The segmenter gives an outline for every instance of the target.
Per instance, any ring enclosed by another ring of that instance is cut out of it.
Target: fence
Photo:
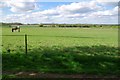
[[[7,52],[10,52],[10,50],[9,48],[13,48],[11,50],[13,50],[13,49],[17,51],[16,49],[20,49],[15,47],[20,46],[22,46],[22,48],[24,51],[23,52],[27,55],[30,50],[33,50],[34,47],[34,50],[37,46],[37,49],[41,47],[43,48],[44,47],[48,47],[57,46],[61,45],[60,46],[67,43],[67,42],[63,40],[64,38],[64,36],[56,36],[42,35],[26,35],[28,34],[20,35],[13,35],[15,34],[10,35],[6,34],[8,35],[2,35],[3,39],[2,46],[5,47],[5,52],[7,49]],[[3,46],[3,44],[5,45],[7,46]],[[69,39],[70,38],[66,39],[69,40]]]
[[[27,45],[28,47],[27,43],[27,39],[28,35],[26,34],[24,35],[2,35],[2,37],[7,37],[5,36],[9,37],[8,36],[10,37],[13,36],[11,37],[15,36],[13,37],[18,36],[24,36],[24,42],[25,50],[24,48],[26,56],[28,52]],[[9,40],[9,39],[10,38],[6,39]],[[4,41],[4,40],[3,39],[3,41]],[[23,40],[22,39],[22,41],[23,41]],[[3,44],[2,45],[3,47]]]

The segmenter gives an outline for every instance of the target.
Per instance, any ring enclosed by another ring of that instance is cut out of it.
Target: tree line
[[[26,26],[24,25],[30,26],[38,27],[36,26],[40,27],[69,27],[67,28],[71,27],[69,28],[73,27],[86,28],[88,28],[97,27],[95,28],[100,27],[98,28],[103,27],[113,27],[117,28],[119,26],[116,24],[56,24],[52,23],[48,24],[27,24],[19,23],[15,22],[17,23],[2,23],[1,22],[2,26],[6,26],[11,27],[13,25],[21,25]],[[34,26],[34,25],[35,25],[35,26]]]

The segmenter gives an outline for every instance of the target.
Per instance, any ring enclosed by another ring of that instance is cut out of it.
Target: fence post
[[[27,35],[25,33],[25,52],[27,55]]]

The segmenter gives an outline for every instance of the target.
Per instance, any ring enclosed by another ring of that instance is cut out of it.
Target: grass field
[[[47,45],[48,46],[58,45],[61,46],[84,46],[99,45],[116,46],[118,46],[118,30],[116,29],[99,29],[95,28],[91,29],[84,28],[80,29],[82,28],[38,28],[40,27],[35,28],[31,27],[29,28],[25,27],[27,28],[22,28],[20,33],[18,32],[16,32],[12,33],[10,28],[3,28],[3,34],[1,35],[23,35],[25,34],[30,35],[32,36],[28,36],[28,43],[29,45],[33,45],[35,47],[40,45],[41,46]],[[7,45],[12,43],[12,46],[15,42],[15,46],[17,44],[22,44],[23,46],[24,42],[24,36],[3,36],[3,44]],[[9,41],[8,39],[9,37]]]
[[[6,28],[2,28],[2,41],[3,59],[3,71],[30,71],[47,72],[58,73],[77,74],[75,73],[83,74],[87,74],[108,75],[117,75],[117,77],[120,73],[120,69],[119,66],[120,66],[119,62],[118,45],[118,29],[107,28],[101,29],[103,28],[50,28],[30,27],[21,27],[21,32],[11,32],[11,28],[5,27]],[[28,54],[26,58],[24,47],[24,35],[27,34],[28,36]],[[17,35],[19,36],[14,36]]]

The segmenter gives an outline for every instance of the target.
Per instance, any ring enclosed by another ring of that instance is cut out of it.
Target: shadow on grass
[[[26,71],[31,72],[31,71],[35,72],[52,73],[56,73],[73,74],[88,74],[105,75],[117,75],[117,77],[120,73],[120,63],[119,65],[120,59],[120,55],[118,52],[118,48],[114,47],[110,47],[101,45],[99,46],[90,46],[92,47],[87,46],[83,46],[65,47],[58,46],[48,47],[43,47],[41,46],[37,48],[33,49],[29,49],[27,56],[26,54],[25,54],[20,50],[16,51],[16,54],[15,52],[10,54],[6,53],[4,53],[2,54],[3,64],[3,75],[5,71]]]

